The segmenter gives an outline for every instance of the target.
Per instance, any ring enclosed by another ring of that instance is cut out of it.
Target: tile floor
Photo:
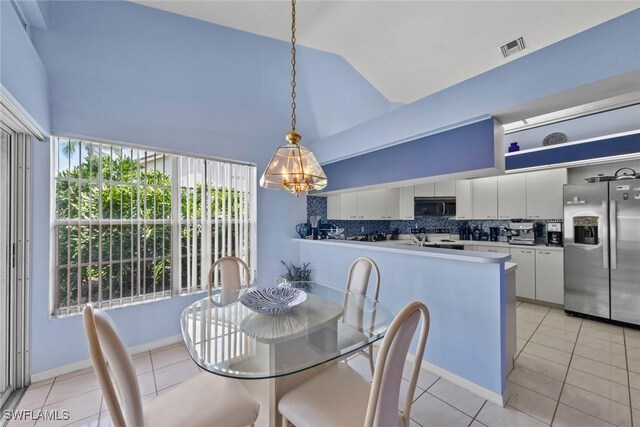
[[[426,371],[422,372],[414,398],[411,415],[413,427],[486,426],[532,427],[549,425],[560,426],[640,426],[640,331],[567,316],[561,310],[520,302],[517,309],[517,327],[518,353],[514,369],[508,379],[512,395],[505,408],[492,404],[461,388]],[[66,409],[71,411],[72,419],[59,425],[105,427],[112,425],[95,376],[90,368],[31,385],[19,404],[18,409]],[[148,400],[197,373],[198,369],[181,343],[136,355],[134,359],[144,400]],[[348,364],[370,380],[369,362],[360,354],[348,359]],[[11,422],[9,426],[34,426],[33,422]],[[53,425],[49,422],[39,421],[37,427]],[[403,386],[409,385],[405,379]]]

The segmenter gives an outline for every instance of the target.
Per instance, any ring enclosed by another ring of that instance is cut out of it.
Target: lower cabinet
[[[516,296],[532,299],[536,299],[536,255],[534,249],[515,248],[511,248],[510,252],[512,256],[511,261],[512,262],[517,264],[516,275]]]
[[[535,274],[536,282],[536,299],[539,300],[559,304],[564,304],[564,256],[562,251],[538,249],[536,252],[536,270]]]
[[[510,253],[509,248],[489,245],[485,245],[477,244],[475,250],[481,252],[502,253]]]

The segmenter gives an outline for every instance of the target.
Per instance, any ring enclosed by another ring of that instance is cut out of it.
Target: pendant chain
[[[291,25],[291,61],[292,69],[291,74],[292,78],[291,83],[291,96],[292,100],[291,105],[292,110],[291,115],[291,120],[292,130],[296,130],[296,0],[292,0]]]

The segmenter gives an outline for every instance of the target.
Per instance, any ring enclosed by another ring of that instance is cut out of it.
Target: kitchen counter
[[[527,245],[516,245],[505,242],[479,241],[451,239],[451,242],[440,242],[432,241],[425,243],[425,248],[431,245],[440,244],[474,246],[478,245],[487,246],[511,248],[521,248],[542,249],[554,251],[563,251],[564,247],[546,246],[545,244]],[[398,240],[389,240],[378,242],[365,242],[368,243],[372,243],[376,244],[381,243],[389,243],[399,245],[411,245],[412,241],[409,239],[400,239]]]
[[[304,244],[310,244],[332,246],[338,245],[343,246],[366,247],[373,250],[398,253],[405,253],[413,255],[428,257],[478,263],[503,263],[510,260],[510,254],[481,252],[467,252],[459,250],[435,248],[426,246],[424,247],[414,244],[407,240],[371,242],[365,242],[345,240],[329,239],[322,240],[294,239]]]
[[[429,371],[498,405],[504,405],[508,396],[506,379],[513,366],[516,344],[515,316],[517,264],[509,262],[511,254],[422,247],[399,241],[365,242],[338,240],[308,240],[299,238],[299,263],[310,263],[315,281],[329,283],[344,283],[351,263],[358,257],[370,257],[380,269],[380,302],[397,312],[411,302],[417,300],[426,303],[430,313],[429,341],[422,365]]]

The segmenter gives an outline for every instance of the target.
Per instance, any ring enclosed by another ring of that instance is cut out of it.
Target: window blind
[[[223,256],[237,256],[249,264],[252,277],[242,279],[249,282],[255,277],[255,214],[256,166],[115,144],[55,137],[53,146],[54,154],[55,214],[53,232],[55,255],[53,314],[62,315],[77,312],[88,302],[101,307],[119,306],[198,291],[206,288],[209,269],[216,259]]]

